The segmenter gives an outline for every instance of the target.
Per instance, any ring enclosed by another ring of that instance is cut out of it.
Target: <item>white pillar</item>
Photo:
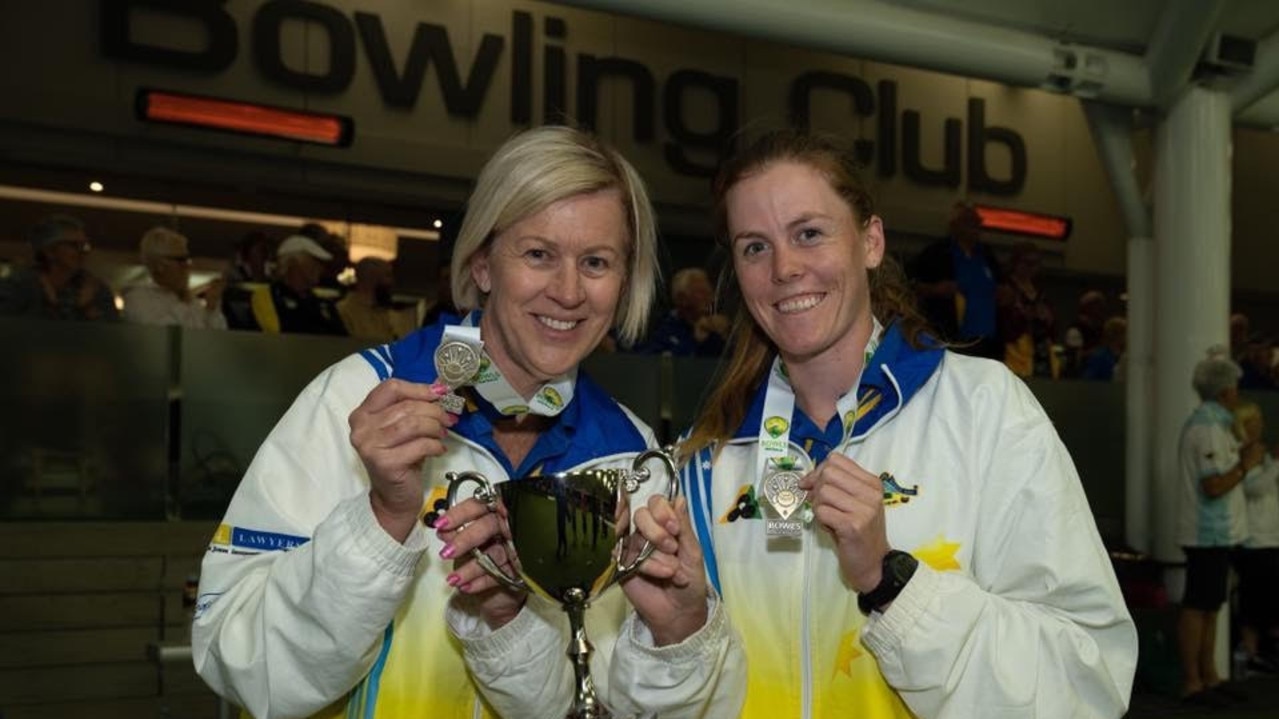
[[[1092,136],[1107,172],[1129,236],[1127,271],[1127,338],[1125,354],[1126,410],[1124,534],[1127,545],[1142,552],[1150,552],[1152,547],[1151,512],[1151,442],[1154,414],[1152,390],[1155,306],[1154,284],[1155,260],[1150,214],[1134,172],[1132,109],[1086,101],[1083,106]]]
[[[1231,108],[1229,95],[1192,86],[1172,107],[1157,129],[1154,218],[1156,285],[1154,392],[1154,415],[1152,497],[1154,501],[1155,557],[1163,561],[1183,561],[1176,532],[1180,495],[1177,449],[1181,427],[1198,400],[1190,385],[1193,368],[1211,345],[1227,343],[1230,303],[1231,207]],[[1221,676],[1228,676],[1228,612],[1221,611],[1218,621],[1216,663]]]
[[[1155,245],[1150,237],[1131,237],[1128,242],[1127,263],[1127,338],[1125,354],[1126,432],[1125,455],[1125,539],[1128,545],[1139,551],[1149,553],[1152,549],[1152,440],[1155,419],[1153,383],[1154,379],[1155,289]]]
[[[1154,394],[1156,407],[1154,441],[1155,557],[1165,561],[1181,561],[1182,555],[1177,542],[1176,524],[1179,499],[1177,446],[1182,425],[1198,401],[1190,385],[1193,368],[1211,345],[1227,343],[1230,287],[1231,108],[1228,94],[1192,87],[1175,103],[1157,130],[1154,218],[1156,285]]]

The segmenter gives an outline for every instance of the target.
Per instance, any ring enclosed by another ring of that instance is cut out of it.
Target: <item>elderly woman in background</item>
[[[1247,538],[1246,500],[1241,484],[1249,472],[1264,460],[1264,448],[1258,443],[1242,446],[1233,434],[1233,410],[1238,403],[1240,369],[1223,348],[1215,348],[1193,368],[1192,384],[1201,401],[1184,424],[1179,441],[1179,465],[1182,485],[1178,515],[1178,538],[1187,558],[1185,589],[1178,621],[1178,644],[1183,676],[1182,695],[1186,702],[1211,706],[1238,696],[1216,672],[1215,657],[1217,614],[1225,600],[1231,552]]]
[[[818,137],[784,131],[766,136],[724,165],[714,185],[718,225],[741,294],[727,367],[681,449],[688,459],[683,476],[709,573],[742,637],[749,668],[744,717],[1118,717],[1125,711],[1135,667],[1137,638],[1070,457],[1034,396],[1002,363],[952,353],[939,347],[912,306],[908,287],[885,252],[884,230],[851,151]]]
[[[34,254],[34,267],[20,270],[0,280],[0,316],[14,316],[53,319],[86,320],[116,320],[119,316],[111,288],[87,269],[86,263],[91,247],[84,225],[79,219],[66,215],[52,215],[42,219],[31,228],[28,235]]]
[[[130,287],[124,291],[124,317],[126,321],[156,325],[175,325],[193,328],[227,329],[227,323],[221,311],[221,299],[225,281],[220,278],[210,283],[201,298],[193,297],[190,287],[191,261],[188,240],[184,235],[164,227],[154,227],[143,235],[140,245],[140,256],[148,274],[148,282]]]
[[[656,282],[654,218],[643,184],[629,163],[593,137],[566,127],[544,127],[518,135],[500,147],[479,175],[453,257],[454,301],[467,315],[457,324],[432,324],[395,343],[360,352],[330,368],[306,388],[258,452],[205,559],[192,641],[197,670],[212,686],[260,719],[279,716],[370,717],[563,717],[573,698],[567,620],[558,608],[498,586],[470,559],[476,547],[504,565],[499,517],[473,498],[447,511],[445,472],[477,470],[494,482],[586,468],[628,467],[636,454],[655,445],[652,431],[577,368],[611,328],[632,341],[646,324]],[[676,716],[730,716],[741,701],[740,658],[724,613],[709,592],[687,513],[658,497],[637,512],[635,524],[659,549],[622,588],[636,610],[628,615],[622,591],[607,592],[587,613],[603,700],[623,712]],[[482,354],[477,376],[465,387],[437,371],[437,349],[457,341]]]

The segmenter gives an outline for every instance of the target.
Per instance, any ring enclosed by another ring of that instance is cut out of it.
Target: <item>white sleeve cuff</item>
[[[914,574],[898,596],[884,612],[872,612],[861,630],[862,641],[881,663],[895,660],[895,655],[911,631],[928,610],[928,604],[938,593],[941,576],[926,563],[920,562]]]
[[[343,527],[360,555],[367,556],[391,573],[404,577],[414,576],[418,563],[429,545],[429,539],[420,522],[416,523],[403,545],[399,543],[383,529],[372,510],[369,495],[366,493],[341,501],[334,510],[332,519]]]
[[[673,663],[700,661],[706,657],[717,655],[728,633],[727,613],[722,610],[718,596],[712,590],[707,599],[707,618],[705,624],[690,636],[678,643],[659,647],[655,645],[651,630],[632,609],[622,628],[621,635],[628,644],[647,657]]]

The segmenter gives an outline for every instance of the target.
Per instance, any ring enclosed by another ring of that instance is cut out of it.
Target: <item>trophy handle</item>
[[[667,500],[673,503],[679,491],[678,472],[673,458],[675,450],[671,445],[660,449],[650,449],[637,456],[633,463],[631,470],[624,479],[622,490],[629,493],[637,492],[640,484],[650,480],[652,472],[645,466],[651,459],[659,459],[667,473],[668,483],[665,494]],[[635,572],[639,567],[653,552],[655,548],[652,543],[646,540],[636,558],[628,564],[622,563],[620,556],[614,581],[621,581]]]
[[[473,496],[487,506],[490,511],[496,513],[498,509],[498,494],[494,487],[482,474],[472,471],[465,471],[460,473],[450,472],[446,473],[445,478],[448,482],[447,502],[450,508],[457,505],[460,501],[459,496],[461,488],[469,482],[480,486]],[[519,576],[513,577],[507,574],[484,552],[477,547],[471,550],[472,556],[487,573],[508,589],[526,591],[530,588]],[[515,550],[509,540],[505,542],[508,557],[515,557]]]

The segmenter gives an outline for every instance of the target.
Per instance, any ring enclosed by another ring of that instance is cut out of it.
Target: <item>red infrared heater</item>
[[[987,206],[978,204],[973,206],[979,216],[983,229],[1044,239],[1063,241],[1068,238],[1072,229],[1072,219],[1031,212]]]
[[[354,130],[353,120],[347,117],[286,109],[223,99],[147,89],[141,89],[136,99],[138,115],[142,120],[231,132],[240,134],[312,143],[328,146],[345,147],[350,145]]]

